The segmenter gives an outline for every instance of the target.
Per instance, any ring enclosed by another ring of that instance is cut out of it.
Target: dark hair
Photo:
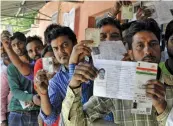
[[[52,45],[48,45],[42,50],[41,55],[41,57],[44,57],[47,52],[53,52],[53,50],[51,46]]]
[[[165,40],[168,42],[169,39],[172,34],[173,36],[173,20],[169,22],[166,28],[165,35]]]
[[[2,36],[2,35],[11,37],[11,33],[7,30],[3,30],[1,34],[1,38]]]
[[[118,29],[119,29],[121,35],[122,35],[122,31],[120,22],[117,20],[111,17],[107,17],[102,19],[98,22],[97,27],[100,28],[103,26],[108,25],[112,25],[116,27]]]
[[[52,40],[56,39],[57,37],[64,36],[68,36],[68,37],[72,42],[74,46],[77,42],[77,40],[76,36],[72,30],[68,27],[62,26],[56,24],[52,24],[48,26],[45,31],[44,34],[46,42],[50,44]]]
[[[43,45],[43,43],[41,39],[42,38],[36,35],[33,36],[28,36],[26,42],[27,40],[27,44],[33,41],[37,42]]]
[[[155,36],[156,34],[156,36],[160,43],[160,39],[161,31],[157,23],[154,19],[150,18],[149,19],[141,20],[142,21],[137,21],[131,24],[131,26],[127,30],[125,34],[126,34],[124,38],[125,42],[127,42],[130,50],[131,49],[132,49],[133,36],[138,32],[143,31],[147,31],[152,32]]]
[[[98,72],[100,72],[102,69],[105,73],[105,69],[103,68],[101,68],[101,70],[100,68]]]
[[[26,38],[24,34],[20,32],[15,32],[11,38],[10,38],[12,42],[15,38],[16,39],[20,40],[20,41],[25,43],[26,45]]]
[[[44,32],[44,37],[45,43],[50,43],[49,40],[49,33],[51,30],[61,28],[61,26],[57,24],[53,23],[54,24],[50,24],[46,29]]]

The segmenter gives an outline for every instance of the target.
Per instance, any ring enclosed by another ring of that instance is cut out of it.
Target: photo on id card
[[[54,71],[54,64],[53,57],[50,57],[46,58],[42,58],[43,68],[45,70],[49,72],[49,73],[53,73]]]
[[[152,99],[146,96],[146,87],[147,81],[151,80],[156,79],[157,75],[157,70],[158,64],[154,63],[143,62],[139,61],[136,65],[136,73],[135,82],[134,93],[134,97],[133,99],[131,113],[138,114],[140,114],[151,115],[152,107]]]

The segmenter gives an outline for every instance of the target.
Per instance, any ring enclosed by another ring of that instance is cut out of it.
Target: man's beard
[[[157,63],[157,58],[154,56],[149,55],[145,56],[142,60],[143,61],[154,63]]]
[[[42,55],[38,54],[34,57],[33,61],[34,59],[35,61],[39,59],[40,58],[42,57],[40,56]]]

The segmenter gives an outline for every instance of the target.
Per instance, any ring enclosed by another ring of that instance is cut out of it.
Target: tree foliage
[[[3,19],[1,22],[2,25],[3,23],[2,29],[6,29],[6,26],[8,25],[12,25],[13,31],[13,32],[20,31],[21,32],[26,30],[30,28],[31,28],[31,24],[34,24],[34,19],[20,18],[15,17],[13,18],[10,17],[10,18]],[[25,17],[34,18],[35,17],[37,13],[33,12],[35,13],[31,13],[29,14],[23,16]],[[19,16],[21,16],[20,14]],[[4,25],[5,23],[6,25]]]

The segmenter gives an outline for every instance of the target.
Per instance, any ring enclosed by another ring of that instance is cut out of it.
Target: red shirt
[[[36,74],[38,70],[39,70],[43,69],[42,60],[41,58],[37,60],[34,67],[34,78]],[[59,116],[55,123],[50,126],[58,126],[60,118],[60,116]],[[35,90],[37,88],[35,84],[34,85]],[[44,122],[44,126],[48,126],[45,124]]]

